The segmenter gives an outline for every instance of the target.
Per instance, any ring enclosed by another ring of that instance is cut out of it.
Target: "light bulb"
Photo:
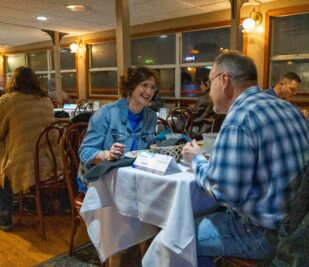
[[[250,32],[254,29],[256,25],[255,21],[251,18],[250,17],[245,19],[244,20],[242,24],[243,27],[246,32]]]
[[[70,44],[69,49],[70,47],[71,53],[76,53],[78,51],[79,45],[78,47],[77,43],[73,42],[75,43]]]

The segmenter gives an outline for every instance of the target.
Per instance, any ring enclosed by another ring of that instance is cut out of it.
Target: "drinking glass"
[[[204,133],[203,135],[202,133],[203,139],[203,147],[202,149],[205,154],[211,154],[212,148],[215,142],[217,135],[217,133]]]

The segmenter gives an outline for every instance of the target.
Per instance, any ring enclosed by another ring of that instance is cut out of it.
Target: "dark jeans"
[[[12,211],[13,203],[13,195],[11,186],[8,178],[6,177],[5,176],[4,187],[0,186],[0,215],[11,215]]]

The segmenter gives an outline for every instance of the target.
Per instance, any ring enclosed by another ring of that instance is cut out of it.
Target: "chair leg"
[[[42,205],[40,196],[40,192],[39,191],[36,195],[36,200],[35,198],[36,204],[37,212],[40,222],[41,231],[43,239],[46,241],[46,235],[44,223],[43,218]]]
[[[19,211],[18,220],[18,224],[21,225],[21,221],[23,208],[23,193],[24,192],[20,191],[19,196]]]
[[[74,243],[74,239],[77,229],[77,222],[78,224],[77,220],[79,220],[79,217],[77,217],[75,212],[73,210],[72,212],[71,229],[70,243],[69,248],[69,257],[73,256],[72,255],[73,247]]]

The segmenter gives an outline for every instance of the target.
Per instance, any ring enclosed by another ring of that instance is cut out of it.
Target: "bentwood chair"
[[[84,99],[80,101],[79,102],[76,107],[74,111],[74,112],[73,116],[75,117],[77,115],[81,113],[90,112],[88,113],[93,113],[93,104],[90,100]]]
[[[20,225],[22,216],[34,214],[26,209],[23,204],[24,204],[25,199],[34,199],[36,207],[36,212],[39,218],[41,231],[43,239],[46,240],[46,235],[43,218],[42,201],[42,193],[53,205],[56,206],[56,197],[59,189],[65,187],[65,180],[63,176],[63,171],[59,148],[60,140],[67,126],[68,126],[72,123],[67,120],[56,120],[49,125],[48,127],[44,128],[38,137],[35,147],[34,159],[35,175],[35,185],[29,188],[28,193],[20,192],[19,197],[19,223]],[[47,180],[41,181],[41,168],[47,164],[51,164],[51,173]]]
[[[156,135],[158,135],[161,131],[170,130],[170,127],[167,121],[160,117],[158,117],[157,120],[156,131]]]
[[[71,232],[69,250],[69,256],[71,256],[73,248],[74,240],[78,224],[82,220],[79,214],[80,209],[82,205],[84,197],[84,193],[79,193],[77,187],[77,181],[78,171],[80,159],[79,160],[78,150],[85,134],[86,133],[88,124],[83,122],[79,122],[73,124],[68,127],[61,141],[61,153],[64,169],[64,174],[69,194],[71,206]]]
[[[192,129],[193,124],[192,113],[189,108],[183,107],[177,107],[172,110],[171,110],[167,116],[166,120],[168,123],[173,133],[180,133],[185,134],[190,137],[191,137]]]

